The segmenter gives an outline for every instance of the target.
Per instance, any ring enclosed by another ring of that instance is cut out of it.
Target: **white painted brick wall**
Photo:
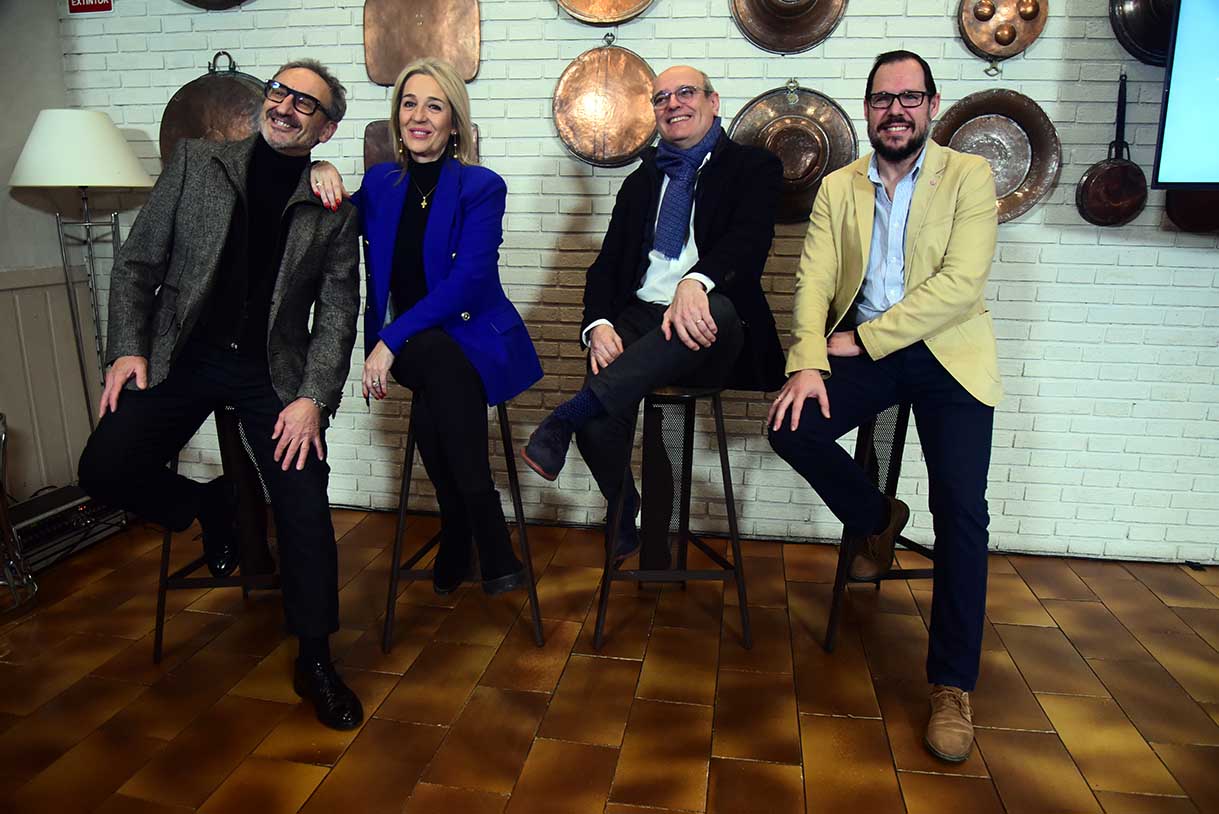
[[[1091,163],[1106,157],[1120,65],[1130,77],[1129,129],[1133,157],[1150,176],[1163,70],[1137,63],[1114,41],[1104,0],[1055,1],[1042,39],[992,80],[956,36],[956,0],[853,0],[843,23],[826,43],[806,54],[779,57],[757,50],[734,28],[726,0],[658,0],[640,18],[610,30],[656,69],[691,61],[714,77],[727,122],[749,98],[794,78],[839,100],[864,138],[860,95],[874,54],[901,46],[921,52],[933,64],[947,106],[968,93],[1001,86],[1033,96],[1056,122],[1063,148],[1064,167],[1057,188],[1034,210],[1002,228],[989,288],[1008,396],[997,411],[990,481],[992,546],[1001,550],[1215,562],[1219,549],[1219,333],[1219,258],[1214,235],[1183,235],[1164,220],[1162,192],[1152,191],[1147,209],[1127,227],[1101,230],[1082,221],[1074,207],[1074,184]],[[584,366],[576,341],[584,270],[596,252],[620,181],[631,169],[594,169],[569,157],[555,135],[549,112],[554,84],[572,57],[599,45],[606,30],[576,23],[549,0],[482,0],[482,66],[470,89],[485,163],[505,177],[510,189],[501,275],[537,343],[548,376],[511,406],[515,440],[520,444],[543,414],[577,388]],[[335,139],[317,150],[358,186],[364,125],[384,115],[388,91],[368,81],[363,62],[361,0],[250,0],[238,9],[206,13],[177,0],[116,0],[112,15],[69,18],[60,0],[65,73],[73,104],[107,111],[124,130],[151,171],[159,170],[156,141],[161,109],[176,89],[202,73],[215,50],[229,50],[244,71],[263,78],[288,59],[309,54],[331,65],[351,90],[349,112]],[[837,536],[838,525],[805,485],[771,452],[762,431],[765,398],[733,396],[725,401],[742,530],[746,535],[790,539]],[[365,411],[355,375],[329,437],[333,502],[375,508],[395,507],[409,403],[401,392]],[[557,485],[522,472],[524,501],[531,519],[597,523],[605,511],[583,463],[574,453]],[[727,528],[706,409],[700,411],[693,523],[704,530]],[[804,227],[780,226],[765,282],[782,333],[789,331],[793,278]],[[900,492],[914,504],[913,536],[930,540],[926,472],[912,431]],[[201,477],[217,472],[213,432],[207,426],[183,454],[184,472]],[[416,465],[416,506],[431,508],[434,494]]]

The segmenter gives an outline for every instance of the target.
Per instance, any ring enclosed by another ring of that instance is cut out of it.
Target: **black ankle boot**
[[[484,591],[491,596],[524,586],[527,572],[514,552],[498,492],[493,490],[476,499],[467,501],[474,540],[478,550]]]
[[[437,554],[433,563],[433,586],[435,594],[443,596],[450,594],[457,590],[471,575],[472,552],[473,542],[468,528],[442,520],[442,528]]]
[[[204,485],[199,514],[205,559],[211,574],[216,577],[228,577],[239,565],[239,554],[236,495],[232,481],[227,476],[222,476]]]

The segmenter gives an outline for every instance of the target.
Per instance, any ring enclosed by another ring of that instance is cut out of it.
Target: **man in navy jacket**
[[[589,349],[589,372],[582,390],[541,422],[522,453],[527,463],[543,477],[553,481],[562,469],[572,434],[605,498],[615,506],[629,456],[639,402],[652,389],[673,384],[759,390],[777,389],[783,382],[783,357],[774,322],[760,283],[773,235],[774,215],[782,178],[781,162],[767,150],[734,144],[723,131],[719,115],[720,100],[705,73],[686,65],[666,69],[654,82],[651,99],[661,138],[660,147],[646,151],[638,168],[622,183],[601,250],[586,276],[581,342]],[[633,522],[626,522],[615,545],[615,556],[625,557],[639,547]],[[633,519],[640,500],[634,487],[625,497],[624,516]]]

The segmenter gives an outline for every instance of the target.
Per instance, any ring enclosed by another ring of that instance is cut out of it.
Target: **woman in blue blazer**
[[[497,174],[476,164],[466,86],[449,64],[429,57],[409,64],[395,82],[389,128],[399,160],[370,167],[353,199],[359,210],[366,242],[367,289],[364,328],[366,355],[361,384],[365,397],[384,398],[389,377],[413,391],[412,414],[421,457],[436,490],[442,521],[442,538],[434,569],[434,589],[442,594],[455,590],[470,571],[472,543],[477,546],[484,590],[493,595],[524,585],[524,568],[515,555],[489,463],[486,408],[513,398],[544,375],[526,327],[505,294],[498,276],[498,248],[501,242],[507,185]],[[314,190],[330,205],[344,192],[337,171],[323,161],[313,169]]]

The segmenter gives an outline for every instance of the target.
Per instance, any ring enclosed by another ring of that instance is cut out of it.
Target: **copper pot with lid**
[[[1086,221],[1099,226],[1121,226],[1133,220],[1144,208],[1147,198],[1146,178],[1141,168],[1129,158],[1129,145],[1124,138],[1127,78],[1123,71],[1119,81],[1115,139],[1109,145],[1108,158],[1090,167],[1076,186],[1076,207]]]
[[[208,72],[183,86],[171,97],[163,112],[159,136],[159,143],[162,162],[167,161],[179,141],[184,138],[200,138],[217,142],[241,140],[253,134],[258,129],[258,116],[262,108],[264,81],[237,70],[237,65],[228,51],[218,51],[208,65]],[[220,68],[221,57],[227,60],[227,68]]]
[[[625,165],[639,155],[655,138],[657,127],[650,96],[656,74],[645,61],[631,50],[613,45],[613,34],[606,34],[606,46],[586,51],[570,63],[559,78],[554,94],[552,108],[556,128],[563,143],[574,156],[594,166],[609,167]]]

